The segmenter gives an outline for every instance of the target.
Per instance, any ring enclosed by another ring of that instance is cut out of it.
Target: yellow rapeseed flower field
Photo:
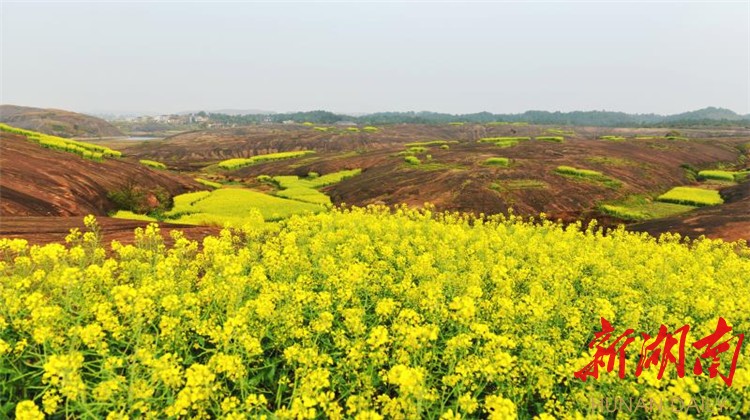
[[[605,235],[596,229],[511,218],[479,219],[461,215],[374,207],[292,217],[277,224],[261,224],[210,236],[198,244],[173,231],[174,246],[166,248],[155,225],[135,231],[135,245],[102,244],[95,219],[86,217],[87,232],[72,231],[65,245],[30,246],[23,240],[0,239],[0,415],[22,419],[61,418],[263,418],[397,418],[586,418],[592,400],[611,396],[660,398],[723,397],[734,412],[711,411],[700,416],[723,415],[747,418],[750,413],[750,369],[747,346],[743,346],[731,388],[718,378],[689,374],[679,379],[671,368],[660,381],[653,370],[634,378],[636,358],[629,353],[626,379],[620,379],[614,371],[584,382],[573,375],[591,361],[595,351],[587,347],[604,316],[620,333],[627,328],[655,334],[663,323],[672,330],[689,323],[694,338],[714,332],[720,315],[738,332],[747,331],[750,319],[750,263],[746,246],[708,240],[686,243],[675,235],[656,239],[618,229]],[[636,336],[635,354],[642,343]]]

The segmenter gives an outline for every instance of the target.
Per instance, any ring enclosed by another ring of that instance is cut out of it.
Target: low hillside
[[[168,205],[171,196],[205,188],[189,178],[166,171],[153,170],[133,161],[122,159],[106,159],[99,162],[81,158],[76,154],[44,148],[20,135],[0,133],[0,165],[2,172],[0,179],[0,216],[83,216],[88,214],[105,215],[111,211],[116,210],[118,206],[110,197],[113,192],[137,189],[142,192],[148,204],[155,206]]]
[[[115,137],[124,135],[119,129],[103,119],[83,114],[57,109],[47,109],[9,105],[0,105],[0,122],[16,127],[67,138],[76,137]]]

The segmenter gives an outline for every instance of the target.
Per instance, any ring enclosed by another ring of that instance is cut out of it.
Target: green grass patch
[[[738,182],[742,180],[747,176],[747,172],[743,172],[720,170],[703,170],[698,172],[699,179],[707,179],[723,181]]]
[[[413,156],[406,156],[404,159],[405,162],[411,165],[419,165],[421,162],[417,157]]]
[[[360,129],[356,127],[349,127],[348,126],[347,131],[352,132],[360,132]]]
[[[330,130],[329,129],[328,127],[323,127],[317,126],[312,128],[314,129],[314,130],[322,132],[326,132]]]
[[[158,219],[142,214],[137,214],[131,211],[120,210],[110,216],[114,218],[133,220],[145,221],[154,222]]]
[[[604,203],[599,206],[599,210],[603,213],[627,221],[639,221],[667,217],[693,210],[696,206],[655,201],[647,197],[639,195],[628,196],[625,200],[612,203]]]
[[[489,158],[484,161],[484,165],[493,166],[506,167],[510,166],[511,162],[509,158],[503,157],[493,157]]]
[[[156,169],[164,170],[168,169],[166,165],[160,162],[152,160],[142,159],[143,160],[139,160],[139,163],[145,166]]]
[[[676,187],[666,193],[659,196],[657,200],[660,201],[670,203],[691,205],[696,206],[711,206],[723,204],[723,200],[718,191],[689,187]]]
[[[486,137],[478,140],[478,142],[483,143],[490,143],[502,148],[510,147],[514,146],[520,142],[527,141],[531,139],[530,137]]]
[[[560,143],[564,142],[565,138],[561,136],[539,136],[534,138],[537,139],[535,140],[542,141]]]
[[[555,170],[556,173],[566,176],[577,178],[582,180],[604,185],[610,188],[618,188],[622,186],[621,182],[615,179],[609,177],[598,171],[583,169],[567,166],[558,166]]]
[[[546,189],[550,186],[546,182],[535,179],[504,179],[491,184],[489,188],[502,192],[518,190],[529,190]]]
[[[195,178],[195,182],[196,181],[201,184],[209,187],[217,189],[222,187],[223,185],[217,182],[212,181],[203,179],[201,178]]]
[[[586,158],[586,161],[593,163],[610,166],[624,167],[633,166],[638,166],[640,163],[627,159],[614,157],[604,156],[593,156]]]
[[[605,135],[598,137],[603,140],[614,141],[618,141],[618,142],[627,140],[626,139],[626,137],[613,135]]]
[[[371,133],[378,132],[379,130],[379,128],[372,126],[365,126],[362,130],[366,132]]]
[[[575,132],[571,130],[558,129],[554,128],[553,129],[549,129],[545,130],[545,133],[553,135],[564,136],[574,136]]]
[[[456,126],[462,126],[466,124],[463,122],[450,122],[449,125]]]
[[[288,159],[296,158],[315,153],[315,151],[305,150],[303,151],[282,152],[262,155],[258,155],[248,158],[237,158],[225,160],[219,163],[218,166],[223,169],[231,170],[259,163],[270,161]]]
[[[96,161],[100,161],[106,158],[118,158],[122,156],[121,152],[102,146],[68,139],[13,127],[6,124],[0,123],[0,131],[24,136],[28,140],[36,143],[45,148],[76,154],[83,158]]]

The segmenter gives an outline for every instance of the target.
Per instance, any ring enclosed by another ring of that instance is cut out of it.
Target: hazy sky
[[[675,113],[710,106],[726,107],[741,113],[750,113],[750,2],[631,2],[379,3],[179,3],[15,3],[2,0],[2,103],[61,108],[84,112],[174,112],[188,110],[232,108],[282,111],[322,109],[343,112],[428,110],[457,113],[485,111],[506,113],[537,109],[559,111],[603,109],[630,112]]]

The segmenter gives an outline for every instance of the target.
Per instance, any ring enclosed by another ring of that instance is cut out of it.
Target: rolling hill
[[[47,109],[9,105],[0,105],[0,122],[16,127],[66,138],[77,137],[83,137],[96,138],[125,136],[122,132],[110,123],[99,118],[83,114],[57,109]]]

